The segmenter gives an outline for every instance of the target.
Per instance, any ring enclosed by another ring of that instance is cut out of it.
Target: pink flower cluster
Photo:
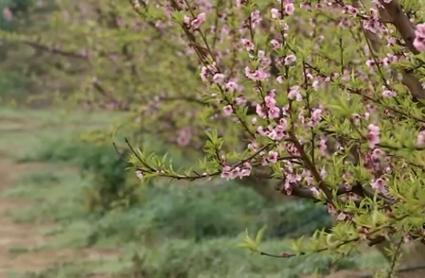
[[[200,76],[203,82],[207,82],[205,83],[212,82],[214,78],[215,76],[217,81],[217,76],[215,75],[219,73],[215,64],[210,64],[212,65],[202,66]]]
[[[261,14],[259,10],[256,10],[252,12],[250,16],[250,21],[252,28],[256,28],[257,27],[261,24],[262,20]]]
[[[203,12],[199,14],[194,18],[192,20],[189,16],[185,16],[183,21],[189,29],[195,30],[199,29],[202,24],[206,21],[206,13]]]
[[[264,119],[267,118],[272,119],[279,118],[280,114],[280,110],[276,105],[275,94],[276,90],[270,90],[267,95],[264,99],[264,103],[262,104],[257,104],[256,108],[256,112],[259,117]]]
[[[281,118],[278,122],[280,123],[275,126],[276,127],[270,126],[266,128],[260,126],[257,128],[257,132],[262,136],[266,136],[271,139],[276,141],[280,141],[281,140],[287,136],[286,129],[287,131],[287,121],[285,118]]]
[[[381,21],[379,17],[379,13],[377,9],[370,9],[370,14],[369,18],[362,21],[363,25],[362,23],[364,29],[372,33],[377,34],[384,32],[385,28]]]
[[[308,171],[303,171],[303,175],[301,175],[297,173],[295,168],[294,167],[291,162],[286,162],[283,170],[284,180],[282,186],[282,191],[284,191],[287,195],[291,195],[294,188],[295,187],[297,187],[303,178],[303,176],[306,180],[307,184],[309,184],[310,176],[310,172]]]
[[[367,139],[369,147],[372,149],[380,142],[380,136],[379,138],[380,132],[380,131],[379,127],[373,124],[370,124],[368,127]]]
[[[269,78],[270,74],[263,69],[260,68],[255,70],[252,70],[248,67],[245,68],[245,73],[246,77],[254,81],[262,81]]]
[[[294,101],[298,101],[298,102],[302,100],[302,96],[300,92],[300,86],[292,86],[289,91],[288,94],[288,99]]]
[[[277,162],[279,154],[275,151],[269,151],[267,155],[263,157],[262,165],[265,166],[275,164]]]
[[[387,187],[386,180],[382,177],[378,177],[380,178],[373,179],[371,183],[371,187],[376,191],[380,193],[385,194],[386,192],[386,185]]]
[[[425,23],[421,23],[423,24],[418,24],[416,27],[415,34],[415,38],[413,44],[416,49],[421,52],[425,51]]]
[[[252,166],[249,162],[245,162],[240,166],[233,167],[228,165],[227,165],[222,168],[221,174],[221,178],[228,180],[232,180],[237,178],[241,179],[245,177],[247,177],[251,175]]]
[[[366,154],[364,158],[364,164],[365,168],[369,170],[375,175],[379,176],[391,170],[388,165],[389,165],[389,157],[385,156],[385,152],[378,148],[375,148],[374,150],[367,153]]]
[[[323,111],[322,107],[317,107],[319,108],[315,108],[312,110],[310,119],[309,124],[310,127],[316,127],[322,118]]]
[[[279,0],[278,2],[282,4],[283,4],[283,8],[282,13],[279,9],[275,8],[272,8],[271,11],[272,19],[279,19],[283,16],[289,16],[295,13],[295,6],[292,0]],[[281,3],[282,2],[284,3]]]
[[[263,81],[269,78],[270,74],[267,69],[270,65],[271,64],[271,60],[266,54],[263,50],[259,50],[257,54],[257,57],[259,62],[259,66],[255,70],[251,70],[248,66],[246,67],[245,68],[245,73],[246,77],[254,81]]]

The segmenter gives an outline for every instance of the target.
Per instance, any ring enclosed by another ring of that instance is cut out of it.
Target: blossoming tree
[[[197,57],[200,78],[204,84],[196,96],[209,107],[193,125],[205,131],[204,157],[190,169],[174,169],[171,162],[128,144],[133,154],[132,162],[140,179],[169,178],[180,180],[191,180],[219,178],[230,180],[256,177],[263,183],[273,183],[277,189],[276,193],[310,199],[327,207],[335,222],[331,230],[316,232],[310,239],[295,241],[293,250],[284,251],[280,254],[270,254],[263,250],[248,236],[243,245],[261,254],[283,258],[328,250],[345,253],[364,242],[371,245],[389,241],[391,265],[389,274],[393,273],[403,244],[410,241],[424,242],[425,178],[425,147],[424,115],[425,81],[425,23],[425,8],[419,1],[378,0],[370,1],[358,1],[328,0],[324,1],[260,0],[213,1],[207,0],[164,0],[160,1],[130,1],[134,9],[147,22],[173,39],[184,37],[188,48],[185,54]]]
[[[189,168],[176,168],[169,159],[159,157],[145,149],[132,146],[137,136],[127,142],[137,176],[143,180],[169,178],[186,181],[220,179],[256,182],[258,187],[275,186],[275,195],[288,195],[308,199],[326,206],[335,220],[332,229],[317,231],[311,238],[294,241],[293,250],[282,250],[282,254],[270,254],[248,236],[243,245],[260,254],[282,258],[329,250],[343,254],[364,243],[374,245],[389,242],[390,273],[394,273],[402,245],[424,241],[425,172],[424,90],[425,74],[425,10],[421,0],[378,0],[368,1],[350,0],[302,1],[280,0],[132,0],[127,3],[90,1],[59,1],[66,8],[52,16],[52,27],[40,35],[0,32],[1,40],[24,43],[37,50],[72,59],[73,63],[66,63],[60,67],[67,70],[66,79],[77,58],[78,73],[72,84],[82,84],[85,100],[115,109],[132,110],[135,117],[132,126],[140,133],[159,134],[178,146],[203,151],[203,157]],[[15,20],[10,9],[4,9],[3,18]]]

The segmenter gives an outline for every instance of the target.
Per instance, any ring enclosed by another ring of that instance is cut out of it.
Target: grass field
[[[180,187],[169,182],[157,185],[140,185],[131,173],[126,172],[125,163],[117,159],[110,140],[99,144],[82,140],[89,133],[99,129],[108,130],[127,115],[114,113],[48,110],[44,111],[18,110],[2,108],[0,112],[0,277],[284,277],[323,276],[337,272],[363,275],[384,261],[380,254],[374,251],[362,256],[355,254],[347,258],[336,258],[330,254],[322,254],[284,260],[278,260],[251,254],[247,251],[236,247],[247,227],[252,232],[266,225],[267,235],[263,248],[271,252],[280,252],[288,248],[289,238],[311,230],[318,225],[326,225],[327,217],[315,205],[289,201],[278,204],[268,202],[249,189],[230,184],[211,183],[207,185]],[[343,269],[354,269],[350,272],[339,272]]]

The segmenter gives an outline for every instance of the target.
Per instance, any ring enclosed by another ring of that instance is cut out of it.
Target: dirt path
[[[24,207],[32,206],[37,209],[36,205],[26,200],[0,196],[0,278],[7,277],[8,273],[17,272],[21,273],[30,272],[32,273],[44,270],[54,265],[59,265],[71,261],[75,258],[86,258],[89,260],[96,260],[116,255],[108,252],[91,249],[70,250],[40,250],[41,247],[49,241],[49,237],[44,233],[47,229],[52,228],[55,224],[43,223],[39,223],[23,224],[14,222],[10,215],[13,210],[18,210]],[[45,170],[48,165],[41,163],[29,163],[21,164],[0,156],[0,195],[6,190],[15,185],[19,178],[31,172],[35,172]],[[96,277],[106,277],[101,275]]]
[[[13,255],[11,251],[21,249],[35,249],[43,244],[45,240],[40,230],[41,228],[36,225],[20,224],[15,223],[8,215],[11,211],[31,205],[23,200],[12,198],[6,198],[2,197],[0,200],[0,277],[5,277],[8,272],[15,269],[24,270],[22,271],[38,270],[48,264],[41,258],[37,258],[36,260],[28,259],[26,255],[20,256]],[[30,171],[36,171],[44,167],[40,164],[17,164],[10,160],[0,158],[0,193],[14,185],[21,175]]]

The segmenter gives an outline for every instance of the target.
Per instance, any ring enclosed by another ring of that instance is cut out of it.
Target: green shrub
[[[325,212],[305,203],[289,201],[280,204],[270,203],[251,189],[230,184],[222,185],[180,187],[171,185],[163,186],[151,186],[140,192],[142,198],[138,203],[127,209],[122,208],[109,211],[93,225],[92,232],[89,242],[94,243],[98,241],[112,240],[118,242],[141,241],[148,245],[159,243],[165,238],[178,238],[199,241],[225,236],[230,237],[235,237],[247,228],[252,231],[257,230],[267,225],[267,237],[286,236],[298,235],[311,232],[316,228],[328,225],[329,220]]]
[[[144,249],[138,253],[137,267],[133,268],[143,271],[145,277],[159,278],[166,277],[263,277],[276,277],[294,278],[313,273],[318,273],[323,274],[327,273],[332,269],[351,268],[356,267],[356,261],[349,257],[343,259],[337,258],[325,253],[296,258],[284,259],[274,259],[251,254],[248,252],[235,247],[239,239],[220,238],[222,239],[209,240],[200,243],[187,240],[169,240],[165,242],[158,248]],[[288,244],[282,241],[269,241],[264,243],[264,247],[268,250],[278,253],[288,249]]]
[[[88,237],[89,244],[112,239],[117,242],[141,241],[151,244],[166,238],[190,239],[198,241],[225,236],[229,237],[236,236],[247,228],[252,231],[267,225],[267,237],[294,236],[311,232],[316,228],[329,225],[329,219],[325,211],[312,204],[288,199],[282,202],[275,202],[267,200],[250,188],[231,183],[220,184],[212,183],[203,185],[169,184],[164,179],[161,184],[140,186],[132,179],[128,179],[128,174],[126,160],[119,157],[112,146],[68,139],[62,140],[45,141],[42,146],[33,153],[31,159],[56,162],[67,161],[79,166],[83,177],[89,185],[84,189],[87,206],[93,212],[99,212],[97,219],[90,218],[91,228]]]
[[[93,211],[101,211],[106,210],[118,205],[130,205],[137,200],[135,193],[136,187],[127,183],[127,159],[125,154],[121,156],[117,154],[112,145],[89,143],[76,138],[65,140],[48,140],[44,141],[40,148],[28,157],[27,160],[37,160],[55,162],[65,161],[70,162],[78,166],[82,175],[91,180],[92,186],[86,190],[86,203],[89,209]]]

